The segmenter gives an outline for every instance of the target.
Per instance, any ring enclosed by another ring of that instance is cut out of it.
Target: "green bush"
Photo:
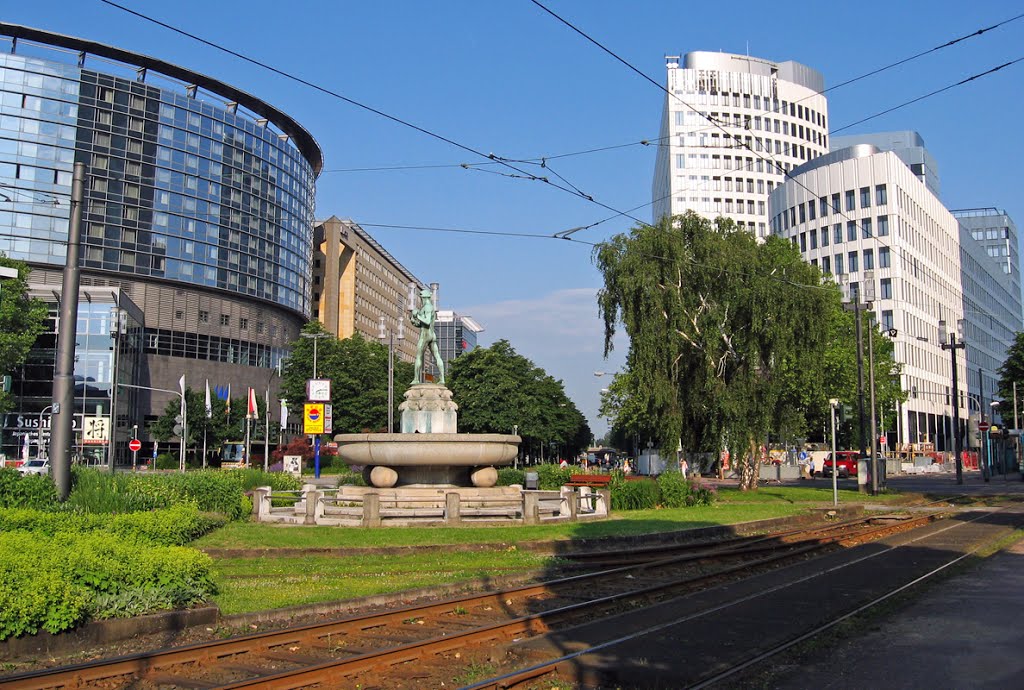
[[[224,518],[209,514],[201,514],[193,503],[182,503],[169,508],[150,511],[111,515],[96,513],[77,513],[65,511],[43,511],[31,509],[0,509],[0,532],[24,531],[49,537],[62,533],[108,532],[129,539],[136,539],[158,545],[185,545],[224,523]]]
[[[216,592],[210,572],[211,558],[196,550],[177,546],[159,546],[103,532],[78,533],[60,532],[49,538],[21,530],[0,533],[0,580],[5,584],[0,590],[0,639],[37,632],[40,628],[54,634],[71,628],[91,614],[102,616],[127,615],[143,612],[138,605],[128,606],[126,600],[139,601],[139,593],[145,593],[144,601],[156,608],[192,605]]]
[[[346,467],[338,471],[336,486],[366,486],[366,481],[364,480],[361,472],[356,472],[346,465]]]
[[[558,490],[566,483],[570,481],[570,476],[579,471],[569,467],[563,468],[556,464],[543,464],[529,467],[526,471],[537,471],[539,483],[538,488],[541,490]]]
[[[154,469],[161,470],[180,470],[180,462],[177,456],[167,453],[162,453],[157,456],[154,465]]]
[[[33,508],[44,509],[56,505],[56,492],[54,483],[48,476],[38,475],[23,475],[14,468],[0,468],[0,507],[8,508]]]
[[[613,510],[635,510],[656,508],[662,498],[658,482],[649,478],[627,480],[620,470],[612,473],[612,479],[609,485],[611,492],[611,506]]]
[[[526,471],[523,469],[518,469],[510,467],[503,467],[498,470],[497,486],[508,486],[515,485],[525,486],[525,477]]]
[[[661,501],[663,506],[670,508],[675,508],[699,505],[711,505],[715,498],[714,490],[696,480],[686,480],[679,472],[668,472],[659,476],[657,481],[661,491]]]
[[[194,503],[200,512],[220,513],[232,520],[244,518],[251,513],[251,503],[243,493],[259,486],[269,486],[278,491],[301,489],[301,481],[285,473],[269,473],[256,469],[223,471],[219,470],[207,470],[170,474],[112,474],[80,467],[74,474],[73,488],[66,505],[73,510],[91,513],[131,512],[164,508],[183,503]]]

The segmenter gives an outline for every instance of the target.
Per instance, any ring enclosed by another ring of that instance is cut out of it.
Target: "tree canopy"
[[[522,449],[537,457],[545,457],[549,454],[574,455],[586,449],[591,441],[591,432],[585,417],[565,394],[563,383],[549,375],[530,360],[517,353],[507,340],[499,340],[489,347],[479,347],[453,360],[448,385],[459,408],[459,431],[470,433],[512,433],[515,428],[523,439]]]
[[[11,374],[17,366],[24,363],[30,350],[37,338],[45,329],[47,314],[47,306],[41,300],[29,298],[27,291],[29,269],[25,263],[0,256],[0,266],[17,269],[18,274],[17,278],[4,278],[0,287],[0,374]],[[9,409],[11,404],[10,396],[0,388],[0,411]]]
[[[846,373],[846,344],[829,359],[830,344],[844,337],[845,325],[854,321],[841,310],[839,288],[823,281],[819,269],[804,262],[796,248],[782,238],[768,237],[762,244],[727,218],[712,222],[691,213],[621,233],[595,248],[595,261],[605,280],[599,295],[599,309],[605,324],[605,353],[610,352],[616,328],[624,327],[630,339],[625,371],[614,380],[604,401],[604,411],[616,415],[614,422],[657,442],[663,453],[672,454],[679,443],[691,450],[731,449],[739,467],[742,488],[756,487],[758,447],[771,437],[804,435],[816,411],[827,410],[828,398],[848,396],[843,377],[829,378],[829,365]],[[882,356],[875,366],[889,374],[892,359]],[[875,346],[884,355],[884,342]]]
[[[1000,377],[998,385],[998,396],[1002,399],[998,410],[1008,424],[1013,421],[1015,383],[1017,388],[1017,395],[1024,395],[1024,332],[1017,332],[1013,343],[1007,351],[1006,359],[998,371]]]
[[[346,339],[338,339],[327,333],[319,322],[312,321],[303,328],[303,334],[326,336],[315,338],[317,377],[332,380],[333,433],[357,433],[365,431],[384,431],[387,425],[388,375],[388,347],[368,340],[358,333]],[[301,411],[306,399],[306,381],[313,377],[314,337],[301,337],[291,345],[292,352],[283,369],[282,394],[292,409]],[[394,361],[394,386],[395,420],[399,415],[398,408],[413,376],[412,363],[401,361],[396,353]]]

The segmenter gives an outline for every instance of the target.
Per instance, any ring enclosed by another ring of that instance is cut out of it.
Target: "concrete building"
[[[977,418],[983,406],[988,417],[997,374],[1022,319],[1016,231],[1009,217],[992,209],[949,212],[938,199],[938,168],[917,132],[898,132],[842,138],[851,145],[793,169],[791,179],[775,191],[770,199],[772,232],[795,243],[805,258],[867,301],[870,294],[882,329],[896,329],[895,359],[902,364],[901,385],[910,397],[898,412],[898,428],[887,430],[890,444],[933,443],[937,450],[952,450],[952,386],[951,355],[939,347],[938,322],[944,319],[950,331],[958,327],[967,347],[958,358],[959,419]]]
[[[786,172],[829,151],[827,99],[821,94],[825,84],[820,72],[792,61],[778,63],[743,55],[708,52],[687,52],[681,64],[678,56],[666,57],[668,94],[665,99],[652,190],[654,219],[691,210],[711,219],[725,215],[763,239],[769,232],[768,195],[784,181]]]
[[[313,262],[313,316],[323,324],[326,330],[340,338],[347,338],[358,332],[369,340],[379,340],[382,318],[386,331],[405,336],[395,342],[396,355],[407,361],[414,361],[417,345],[417,333],[409,324],[410,285],[414,286],[418,306],[418,293],[425,285],[355,222],[332,217],[316,223]]]
[[[74,372],[86,396],[75,404],[78,429],[86,417],[110,417],[115,379],[122,384],[175,391],[183,373],[189,387],[200,391],[206,383],[242,396],[247,386],[277,388],[274,370],[311,312],[311,264],[315,182],[323,157],[313,137],[292,118],[264,101],[216,79],[160,60],[87,40],[8,24],[0,26],[0,252],[31,265],[33,290],[58,302],[68,229],[73,164],[84,163],[86,172],[82,225],[82,298],[79,361]],[[15,408],[3,427],[3,452],[16,453],[13,420],[40,417],[46,425],[53,370],[50,334],[22,372],[15,372]],[[125,462],[128,436],[136,425],[145,441],[145,424],[160,415],[174,394],[140,389],[118,401],[113,446]]]
[[[473,350],[477,347],[479,333],[485,329],[471,317],[458,314],[450,310],[443,310],[438,312],[434,330],[438,340],[439,352],[448,372],[447,365],[454,359]]]

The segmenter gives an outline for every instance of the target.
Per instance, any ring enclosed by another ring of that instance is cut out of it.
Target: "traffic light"
[[[180,437],[183,432],[183,418],[180,414],[175,417],[175,424],[173,428],[173,434]]]

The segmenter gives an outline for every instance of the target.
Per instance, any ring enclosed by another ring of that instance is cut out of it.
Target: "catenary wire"
[[[383,111],[345,96],[337,92],[253,58],[149,16],[109,0],[99,0],[105,4],[162,27],[283,77],[296,82],[364,110],[485,159],[493,160],[532,181],[538,181],[614,212],[621,213],[616,209],[596,199],[591,195],[582,193],[574,187],[565,187],[546,178],[533,175],[491,154],[486,154],[469,146]],[[630,216],[631,219],[639,223],[645,222]]]

